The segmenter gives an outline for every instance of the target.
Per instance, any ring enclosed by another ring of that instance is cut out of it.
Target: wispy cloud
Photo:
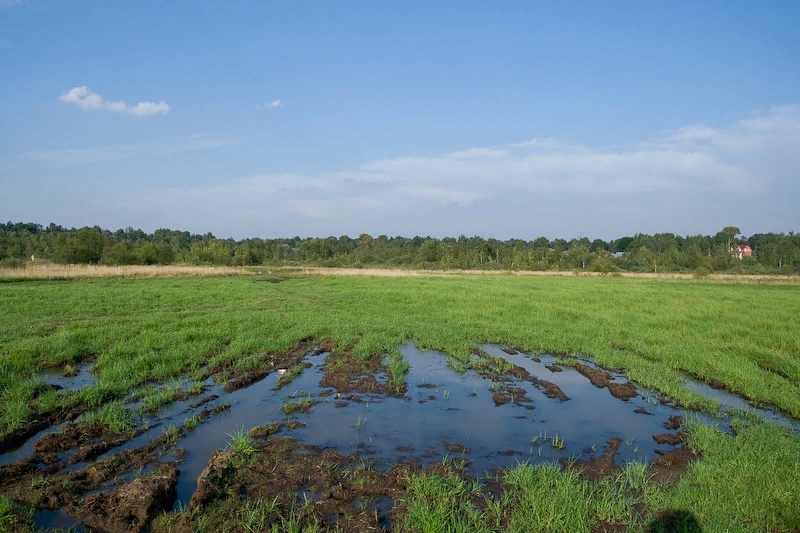
[[[103,162],[149,156],[164,157],[180,153],[205,150],[235,144],[235,140],[204,135],[193,135],[177,138],[165,139],[158,142],[106,145],[86,148],[32,151],[21,154],[21,157],[39,161],[46,165],[54,167]]]
[[[278,99],[270,102],[266,104],[260,104],[256,105],[256,109],[261,110],[271,110],[284,107],[282,100]]]
[[[8,9],[10,8],[23,6],[26,2],[26,0],[0,0],[0,10]]]
[[[800,108],[784,105],[724,127],[690,126],[622,147],[604,148],[576,144],[556,139],[538,139],[496,147],[479,147],[427,157],[404,157],[368,162],[352,170],[305,175],[266,174],[213,186],[166,189],[127,198],[129,203],[143,209],[177,216],[174,206],[181,203],[186,226],[211,215],[232,231],[253,225],[253,219],[273,230],[284,227],[286,234],[297,234],[304,228],[311,235],[387,230],[402,233],[457,234],[472,227],[476,233],[520,236],[519,232],[507,229],[521,224],[546,227],[537,234],[600,231],[610,232],[613,224],[642,231],[658,224],[662,231],[702,231],[696,225],[706,223],[710,228],[746,217],[790,217],[794,209],[789,198],[800,192],[795,178],[800,174]],[[584,230],[562,230],[577,213]],[[642,220],[630,221],[624,213],[635,213]],[[773,227],[777,232],[795,228]]]
[[[131,106],[122,101],[113,102],[107,101],[100,95],[92,91],[86,86],[80,86],[71,89],[60,96],[59,99],[64,102],[74,104],[86,110],[104,110],[140,116],[158,114],[168,114],[170,110],[169,104],[162,102],[157,103],[147,101]]]

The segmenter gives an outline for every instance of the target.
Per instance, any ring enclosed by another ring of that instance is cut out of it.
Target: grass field
[[[0,434],[7,437],[52,413],[72,409],[102,409],[95,416],[111,425],[126,422],[119,402],[136,390],[152,408],[169,401],[181,390],[147,392],[147,385],[181,377],[199,378],[207,368],[242,370],[259,367],[263,354],[289,352],[304,339],[329,342],[335,349],[365,360],[376,353],[394,356],[393,377],[401,381],[404,369],[396,347],[408,341],[446,353],[468,365],[471,350],[483,342],[512,345],[530,352],[550,352],[589,357],[604,367],[624,371],[630,379],[677,403],[714,413],[717,405],[683,386],[686,376],[716,382],[756,403],[771,406],[800,419],[800,286],[791,282],[751,282],[603,277],[545,277],[502,275],[386,276],[236,275],[226,272],[213,277],[170,277],[150,279],[93,278],[0,283]],[[677,482],[660,483],[630,468],[617,478],[594,483],[554,466],[521,466],[504,474],[505,496],[487,500],[480,486],[451,470],[410,474],[397,528],[420,531],[539,530],[587,531],[605,524],[626,524],[633,530],[666,530],[682,519],[687,531],[698,524],[705,531],[767,530],[788,531],[800,529],[800,437],[792,432],[761,423],[742,423],[734,436],[699,424],[689,427],[688,444],[702,456]],[[38,376],[43,368],[80,364],[95,361],[96,385],[73,391],[44,390]],[[24,527],[14,492],[0,499],[0,522],[16,520]],[[273,524],[295,522],[313,529],[315,523],[300,511],[273,517]],[[198,526],[188,511],[182,519]],[[672,511],[687,513],[670,518]]]

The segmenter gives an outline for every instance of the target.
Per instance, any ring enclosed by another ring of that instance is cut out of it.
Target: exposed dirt
[[[219,452],[213,455],[202,475],[190,506],[199,512],[181,516],[178,521],[161,520],[154,524],[153,531],[195,531],[195,519],[206,516],[213,528],[216,520],[225,519],[224,510],[232,507],[238,509],[242,500],[275,502],[275,512],[286,515],[291,508],[304,524],[317,524],[324,528],[355,532],[388,530],[391,526],[394,502],[406,496],[406,487],[412,473],[421,467],[406,465],[396,466],[389,471],[379,471],[353,456],[342,456],[335,452],[302,445],[291,439],[272,436],[260,443],[254,458],[237,458],[234,454]],[[265,517],[268,522],[280,523],[277,515]],[[166,521],[171,522],[168,529],[161,525]]]
[[[450,443],[445,445],[445,448],[451,453],[455,453],[459,454],[463,453],[467,453],[471,450],[462,444],[456,443]]]
[[[81,495],[119,483],[122,475],[143,468],[147,465],[160,465],[156,451],[169,446],[168,438],[162,437],[142,447],[121,451],[112,457],[101,461],[97,461],[75,471],[62,471],[56,453],[35,453],[29,457],[0,469],[0,486],[5,490],[14,491],[20,503],[43,509],[62,509],[74,516],[88,512],[83,507]],[[104,530],[114,530],[114,528],[95,526]],[[40,463],[50,464],[43,469],[39,467]],[[54,461],[48,457],[56,456]],[[126,530],[119,527],[117,531]]]
[[[510,402],[511,400],[511,395],[504,391],[496,391],[492,396],[495,406],[500,406]]]
[[[335,388],[340,394],[351,393],[365,393],[395,395],[398,393],[388,387],[386,383],[379,380],[379,374],[386,374],[386,369],[381,356],[376,354],[366,359],[359,358],[350,352],[332,352],[327,358],[323,367],[324,375],[320,383],[321,387]]]
[[[203,508],[212,500],[220,495],[222,490],[232,476],[236,472],[233,463],[237,457],[233,450],[228,451],[218,451],[213,453],[206,468],[202,472],[198,478],[197,483],[197,487],[190,501],[189,505],[189,509]]]
[[[696,460],[699,457],[685,446],[669,451],[656,450],[656,453],[660,456],[651,462],[654,472],[653,479],[657,481],[673,481],[686,472],[690,463]]]
[[[571,399],[563,392],[559,386],[549,381],[537,378],[529,374],[525,379],[538,387],[543,389],[545,396],[552,399],[556,399],[563,402]]]
[[[647,409],[643,407],[639,407],[639,408],[634,409],[634,413],[648,415],[653,415],[653,413],[650,413]]]
[[[293,515],[303,524],[315,524],[331,530],[350,531],[390,530],[400,517],[395,507],[408,497],[407,487],[413,473],[443,469],[442,460],[425,451],[418,457],[407,457],[387,471],[378,471],[366,457],[371,450],[366,443],[358,443],[359,454],[344,456],[333,450],[302,445],[281,432],[305,426],[298,423],[273,423],[251,429],[249,435],[257,441],[257,450],[253,456],[241,456],[230,450],[212,453],[188,505],[191,512],[171,513],[182,455],[165,436],[137,449],[122,450],[111,458],[83,465],[145,430],[109,436],[99,425],[69,423],[55,433],[44,436],[35,445],[32,455],[0,469],[0,489],[22,504],[41,509],[60,509],[99,531],[196,531],[201,524],[211,529],[229,527],[232,515],[240,519],[251,502],[275,502],[267,523],[279,525],[282,517]],[[319,395],[332,397],[336,406],[374,400],[371,394],[398,395],[386,385],[386,369],[379,354],[364,360],[349,353],[336,353],[328,342],[312,349],[315,354],[329,351],[320,385],[329,389]],[[521,388],[513,387],[509,375],[541,388],[547,397],[565,402],[570,399],[556,384],[537,378],[521,367],[505,365],[503,373],[493,373],[495,361],[480,371],[498,387],[491,396],[496,406],[512,402],[532,410],[532,402]],[[675,480],[697,457],[685,445],[683,432],[654,435],[655,443],[680,447],[669,451],[657,450],[659,456],[651,463],[656,480]],[[264,368],[228,379],[223,388],[228,392],[252,385],[279,367],[301,364],[313,345],[308,340],[290,353],[264,356]],[[589,459],[562,459],[562,466],[578,470],[591,481],[620,472],[615,461],[622,439],[610,438],[601,454]],[[596,387],[607,388],[613,396],[625,400],[637,395],[633,383],[615,383],[608,372],[577,363],[575,368]],[[231,407],[228,403],[209,409],[205,405],[220,398],[212,394],[193,403],[190,408],[203,408],[193,416],[201,423]],[[439,399],[432,393],[441,386],[434,383],[416,384],[431,401]],[[450,454],[468,454],[471,450],[461,443],[449,443],[444,446]],[[680,430],[682,418],[674,415],[663,426],[670,430]],[[76,417],[75,413],[52,414],[44,424]],[[599,531],[622,531],[625,525],[601,524]],[[517,449],[492,452],[499,456],[525,455]],[[396,452],[414,454],[413,446],[397,446]],[[474,504],[487,505],[481,498],[492,492],[488,487]],[[565,371],[560,365],[546,365],[551,372]],[[646,408],[637,408],[636,413],[652,415]],[[83,467],[72,471],[64,467],[71,464]],[[130,480],[144,469],[147,475]],[[167,449],[172,459],[162,458]],[[503,352],[517,354],[510,347]]]
[[[68,419],[55,413],[43,417],[35,418],[29,421],[22,427],[12,432],[0,437],[0,454],[24,444],[28,440],[39,432],[46,429],[52,425],[56,425]],[[77,418],[77,414],[71,419]]]
[[[614,437],[608,441],[602,454],[598,457],[590,459],[577,459],[573,460],[563,459],[559,462],[566,468],[572,468],[577,470],[588,479],[594,481],[606,476],[618,473],[621,469],[615,463],[615,458],[622,441],[619,437]]]
[[[512,364],[508,374],[517,379],[524,380],[543,390],[544,394],[549,398],[561,401],[567,401],[571,399],[563,392],[559,386],[551,382],[544,380],[532,375],[526,369]],[[502,376],[498,375],[485,366],[477,368],[478,373],[488,379],[495,381],[502,381]]]
[[[678,415],[672,415],[667,422],[664,423],[664,427],[669,430],[674,430],[678,429],[682,426],[683,422],[683,418]]]
[[[176,497],[177,472],[175,467],[167,467],[157,474],[137,479],[113,491],[91,495],[82,500],[72,514],[89,527],[113,533],[123,533],[131,531],[143,531],[157,513],[170,509]]]
[[[657,444],[676,445],[683,443],[683,436],[680,434],[661,434],[659,435],[654,435],[653,438]]]
[[[612,376],[607,372],[600,369],[596,369],[581,363],[576,363],[575,367],[577,371],[589,379],[594,386],[600,388],[608,388],[609,392],[615,397],[622,400],[628,400],[636,396],[636,387],[631,382],[621,383],[612,382]]]
[[[254,371],[239,377],[229,380],[224,386],[224,390],[229,393],[252,385],[264,379],[269,373],[268,371],[261,370],[263,371]]]
[[[237,374],[230,361],[210,371],[208,375],[215,375],[215,379],[228,379],[223,389],[227,392],[232,392],[249,386],[263,379],[271,372],[278,368],[289,368],[301,362],[305,356],[309,354],[317,355],[332,350],[332,342],[328,339],[324,339],[316,343],[312,338],[302,339],[293,349],[285,352],[265,354],[258,357],[259,367],[242,374]]]
[[[215,394],[213,394],[200,399],[200,400],[189,405],[190,408],[196,408],[206,404],[219,398],[219,396]]]
[[[39,439],[34,446],[34,450],[39,453],[56,452],[62,452],[74,448],[87,440],[99,437],[103,434],[103,428],[95,424],[91,425],[85,424],[80,425],[73,423],[69,423],[65,427],[58,431],[44,436]]]

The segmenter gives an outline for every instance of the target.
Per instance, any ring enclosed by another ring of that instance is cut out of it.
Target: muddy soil
[[[607,442],[601,455],[590,459],[562,459],[561,464],[566,468],[574,469],[578,471],[589,480],[594,481],[606,476],[617,474],[621,469],[615,462],[616,455],[622,443],[622,439],[618,437],[614,437]],[[590,452],[593,450],[584,450]]]
[[[576,363],[575,368],[578,372],[587,377],[594,386],[600,388],[607,388],[613,397],[623,400],[629,400],[637,395],[636,387],[632,382],[619,383],[612,381],[612,375],[603,370],[591,367],[581,363]]]
[[[334,388],[341,396],[350,393],[363,393],[389,395],[396,395],[397,391],[392,390],[387,386],[386,373],[386,368],[383,362],[383,357],[377,354],[365,359],[359,358],[350,352],[338,353],[333,352],[327,359],[324,369],[324,375],[319,384],[324,388]]]
[[[218,384],[207,382],[206,396],[194,401],[178,397],[172,405],[141,416],[141,427],[129,433],[111,434],[78,418],[81,412],[51,414],[13,438],[15,443],[37,436],[0,469],[0,489],[21,505],[48,511],[37,514],[36,527],[58,525],[82,525],[102,531],[194,531],[200,526],[224,528],[232,515],[243,521],[263,517],[252,529],[278,524],[288,516],[332,530],[353,531],[389,530],[399,519],[411,474],[425,470],[435,472],[457,459],[460,475],[486,479],[486,494],[504,490],[483,475],[526,461],[556,461],[593,481],[617,473],[628,460],[648,460],[656,480],[675,481],[697,457],[687,448],[681,427],[685,410],[638,395],[635,385],[604,370],[579,362],[573,367],[551,355],[529,356],[516,349],[487,345],[476,351],[476,369],[457,374],[447,363],[447,356],[406,345],[399,349],[410,365],[406,391],[390,388],[384,358],[378,355],[363,360],[326,343],[304,342],[285,354],[264,354],[261,368],[237,375],[232,366],[209,370]],[[251,451],[240,452],[231,447],[232,435],[243,432],[255,441]],[[291,387],[280,387],[279,369],[295,369]],[[287,415],[287,404],[303,405]]]
[[[171,509],[176,496],[175,487],[177,483],[177,471],[174,466],[163,468],[156,474],[136,479],[110,492],[104,492],[88,496],[81,501],[72,514],[90,528],[113,533],[139,532],[144,530],[158,513]]]
[[[215,453],[202,473],[195,492],[191,498],[190,509],[195,510],[194,516],[207,516],[212,527],[224,509],[240,507],[242,499],[251,502],[270,502],[271,515],[263,516],[267,520],[279,523],[281,517],[296,512],[304,523],[314,523],[327,530],[354,531],[385,531],[391,527],[396,500],[407,496],[406,487],[412,473],[421,469],[417,466],[399,465],[387,471],[375,469],[356,455],[344,456],[333,451],[303,445],[292,439],[274,436],[279,428],[273,426],[264,428],[255,428],[252,434],[259,436],[257,451],[250,456],[243,456],[232,451]],[[177,531],[194,531],[197,523],[190,517],[181,517],[180,521],[170,524],[168,530]],[[153,531],[165,531],[165,519],[154,524]]]

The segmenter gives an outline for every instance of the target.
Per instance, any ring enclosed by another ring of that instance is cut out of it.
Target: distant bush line
[[[0,223],[0,266],[21,267],[32,260],[68,264],[143,265],[186,264],[240,266],[273,265],[303,265],[333,267],[360,267],[373,266],[426,269],[547,270],[582,270],[596,272],[691,272],[701,276],[708,273],[763,274],[800,274],[800,233],[769,233],[737,238],[738,228],[728,227],[713,236],[700,235],[681,237],[670,233],[636,234],[607,242],[599,239],[591,241],[585,237],[569,240],[540,237],[533,240],[510,239],[504,241],[479,237],[435,238],[417,236],[413,238],[361,235],[357,239],[347,236],[319,238],[244,239],[239,241],[217,238],[210,233],[200,235],[160,228],[151,234],[132,228],[109,231],[99,227],[67,228],[51,223],[47,228],[37,223]],[[735,252],[739,243],[750,245],[752,256],[739,259]]]

